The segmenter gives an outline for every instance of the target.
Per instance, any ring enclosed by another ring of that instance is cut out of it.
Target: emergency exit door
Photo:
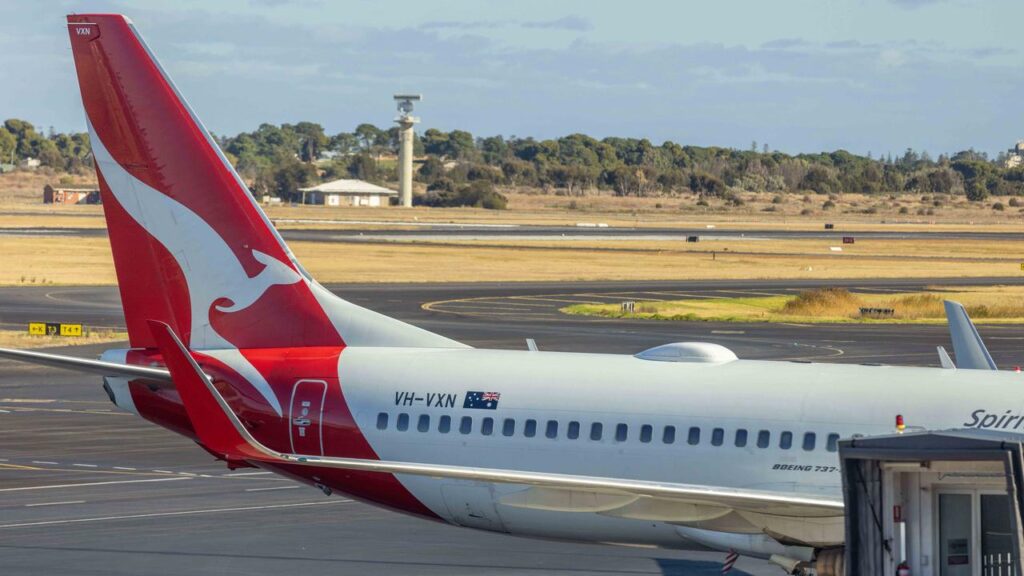
[[[942,492],[938,494],[938,536],[939,576],[1012,576],[1016,563],[1008,496],[1004,494],[964,490],[953,492]]]
[[[324,453],[322,428],[323,410],[327,387],[327,382],[320,380],[303,379],[296,382],[293,388],[289,413],[289,425],[291,448],[292,452],[297,454],[322,456]]]

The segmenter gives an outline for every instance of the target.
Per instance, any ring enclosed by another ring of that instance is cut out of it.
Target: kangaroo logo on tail
[[[215,331],[209,316],[212,308],[228,313],[241,311],[258,301],[271,286],[293,284],[302,280],[302,276],[286,263],[257,250],[251,250],[254,259],[265,266],[255,277],[250,277],[235,254],[221,236],[205,221],[185,206],[134,177],[115,160],[105,147],[90,122],[89,129],[96,163],[117,201],[133,219],[158,241],[174,258],[185,276],[191,307],[191,333],[188,346],[219,359],[250,381],[280,415],[282,411],[279,402],[265,379],[238,350],[236,346]]]

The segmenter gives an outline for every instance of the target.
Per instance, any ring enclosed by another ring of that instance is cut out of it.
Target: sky
[[[128,15],[208,128],[219,135],[252,130],[262,123],[317,121],[330,133],[349,131],[363,121],[387,128],[395,116],[394,92],[423,93],[415,112],[423,128],[464,129],[474,134],[548,138],[571,134],[647,138],[658,145],[667,139],[684,144],[749,148],[753,142],[790,153],[847,150],[861,154],[898,154],[909,147],[936,155],[972,148],[995,154],[1024,138],[1023,2],[1019,0],[557,0],[301,0],[186,0],[160,1],[0,0],[0,118],[25,118],[40,127],[79,131],[85,128],[64,21],[66,13],[117,12]]]

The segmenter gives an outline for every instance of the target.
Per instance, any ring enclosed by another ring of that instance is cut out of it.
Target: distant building
[[[33,170],[41,166],[41,161],[36,158],[28,157],[24,159],[19,163],[20,167]]]
[[[43,193],[43,200],[44,204],[97,204],[101,203],[99,190],[94,188],[55,187],[50,185],[45,185]]]
[[[390,198],[398,195],[396,191],[381,187],[361,180],[339,179],[312,187],[298,189],[302,196],[301,203],[306,204],[333,206],[387,206]]]
[[[1023,164],[1024,164],[1024,140],[1018,141],[1014,148],[1010,149],[1004,163],[1004,167],[1009,168],[1014,168]]]

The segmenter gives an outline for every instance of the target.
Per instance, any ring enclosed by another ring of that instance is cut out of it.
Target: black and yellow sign
[[[30,335],[51,336],[56,336],[81,337],[84,333],[82,324],[53,323],[39,322],[33,322],[28,324],[28,332]]]

